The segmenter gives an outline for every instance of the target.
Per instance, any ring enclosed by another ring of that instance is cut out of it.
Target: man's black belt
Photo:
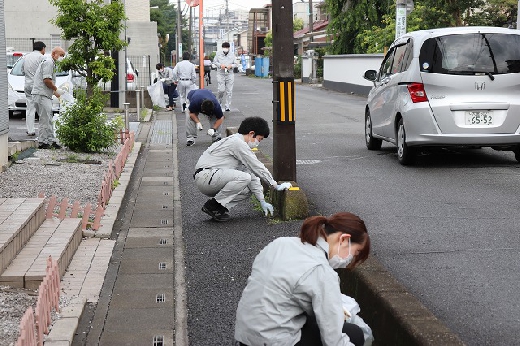
[[[193,175],[194,180],[195,178],[195,176],[203,170],[208,169],[212,169],[210,168],[201,168],[197,169]]]
[[[188,81],[192,79],[184,79],[182,78],[179,80],[184,81]]]

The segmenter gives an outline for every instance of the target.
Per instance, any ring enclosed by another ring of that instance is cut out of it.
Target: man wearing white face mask
[[[56,61],[61,62],[65,55],[65,51],[60,47],[56,47],[52,49],[51,56],[43,59],[37,69],[34,75],[34,81],[31,94],[32,94],[36,111],[39,115],[39,127],[38,140],[40,149],[48,149],[52,148],[57,149],[61,148],[54,135],[54,130],[52,118],[52,96],[55,95],[58,99],[65,91],[57,88],[56,84]]]
[[[345,322],[343,307],[338,275],[332,268],[352,268],[367,259],[370,251],[370,239],[363,221],[356,215],[346,212],[340,212],[329,217],[315,216],[307,218],[303,223],[298,237],[278,238],[266,246],[256,257],[251,272],[237,308],[235,327],[236,346],[273,345],[316,346],[361,346],[365,342],[363,332],[358,326]]]
[[[229,209],[240,202],[248,199],[253,193],[260,203],[265,215],[274,213],[273,206],[265,201],[261,179],[278,190],[284,190],[292,186],[289,182],[278,185],[264,164],[260,162],[251,149],[257,147],[260,141],[268,137],[270,131],[267,121],[259,117],[250,117],[243,120],[238,129],[238,133],[222,139],[212,144],[200,157],[195,167],[194,177],[197,188],[204,194],[211,197],[201,209],[216,221],[229,221]]]
[[[218,96],[218,99],[222,107],[226,111],[230,111],[233,87],[234,83],[234,68],[237,66],[235,61],[236,59],[234,53],[230,51],[230,45],[227,41],[222,44],[222,50],[217,53],[213,62],[217,67]]]

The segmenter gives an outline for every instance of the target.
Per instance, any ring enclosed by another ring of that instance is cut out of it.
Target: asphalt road
[[[385,143],[381,151],[368,151],[363,143],[365,98],[304,85],[296,85],[297,182],[306,193],[314,213],[327,215],[340,211],[350,211],[364,219],[371,235],[374,256],[429,309],[469,345],[519,345],[518,332],[520,324],[519,259],[519,165],[511,152],[496,152],[491,149],[469,150],[441,150],[421,156],[414,167],[402,167],[397,161],[395,148]],[[184,146],[184,115],[177,110],[179,173],[184,237],[186,244],[186,271],[190,346],[229,345],[233,336],[235,310],[255,256],[265,245],[276,237],[297,235],[301,222],[269,222],[250,202],[231,210],[232,220],[227,223],[212,223],[200,209],[206,198],[194,187],[192,175],[196,160],[211,141],[204,131],[193,148]],[[225,126],[236,126],[247,116],[261,116],[270,121],[272,117],[272,80],[237,76],[235,82],[232,111],[226,114]],[[10,137],[25,136],[24,120],[13,118],[10,122]],[[273,140],[271,136],[260,144],[260,150],[272,157]],[[215,91],[216,83],[209,87]]]
[[[317,87],[296,85],[297,182],[306,193],[314,212],[326,215],[341,211],[351,211],[364,219],[372,237],[373,253],[402,284],[469,345],[520,345],[517,335],[520,323],[519,260],[519,165],[512,152],[497,152],[491,149],[442,151],[421,155],[416,166],[403,168],[397,161],[395,148],[385,143],[381,151],[368,151],[363,143],[365,97],[334,92]],[[178,113],[179,163],[183,216],[183,233],[186,245],[190,345],[227,345],[233,334],[234,312],[254,257],[262,247],[275,237],[297,234],[300,222],[270,223],[249,205],[233,209],[231,223],[217,224],[209,221],[199,209],[206,199],[194,187],[191,175],[196,161],[209,142],[208,136],[201,136],[195,147],[184,147],[184,116]],[[226,126],[236,126],[247,116],[264,116],[269,122],[272,118],[272,80],[236,76],[232,112],[226,114]],[[272,157],[272,135],[261,143],[260,149]]]

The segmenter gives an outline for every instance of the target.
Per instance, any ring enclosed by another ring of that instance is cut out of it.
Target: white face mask
[[[60,62],[64,60],[64,58],[65,57],[61,56],[57,58],[57,61]]]
[[[224,54],[227,54],[229,52],[229,48],[223,48],[222,50]]]
[[[250,142],[247,142],[247,143],[251,149],[256,148],[258,147],[259,143],[259,141],[255,138],[254,137],[254,141]]]
[[[338,254],[334,255],[333,257],[329,259],[329,264],[330,264],[332,268],[337,269],[341,268],[345,268],[351,263],[353,259],[353,255],[351,253],[351,241],[349,236],[349,253],[347,257],[342,259],[339,255],[340,245],[338,242]]]

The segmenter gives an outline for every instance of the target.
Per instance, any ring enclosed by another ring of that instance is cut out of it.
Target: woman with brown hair
[[[235,327],[235,338],[237,345],[257,346],[264,345],[291,346],[318,345],[331,346],[359,346],[364,344],[363,332],[358,326],[346,323],[343,308],[338,274],[333,270],[339,268],[353,268],[367,259],[370,251],[370,239],[363,221],[356,215],[346,212],[340,212],[329,217],[319,216],[309,217],[303,222],[299,236],[278,238],[266,246],[256,257],[246,287],[238,304]]]

